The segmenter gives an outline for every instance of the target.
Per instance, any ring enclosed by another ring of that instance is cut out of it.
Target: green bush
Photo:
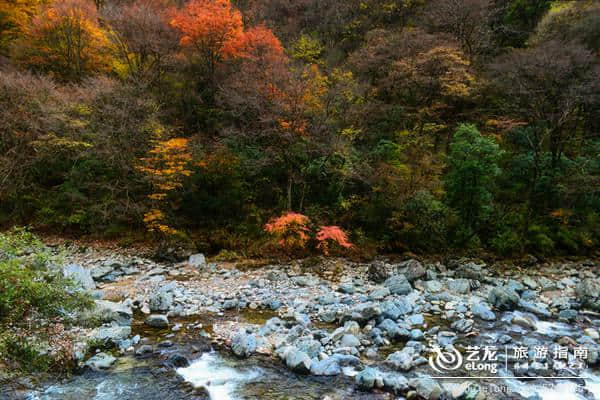
[[[76,289],[72,281],[64,278],[61,269],[57,267],[59,261],[41,241],[25,229],[16,229],[11,232],[0,234],[0,359],[18,364],[24,369],[47,369],[51,365],[64,364],[67,351],[63,350],[51,355],[48,348],[68,348],[68,339],[64,332],[64,327],[71,319],[72,312],[89,308],[93,302],[88,294]]]
[[[547,227],[539,225],[531,225],[528,231],[528,246],[536,253],[543,255],[548,255],[554,253],[555,243],[550,236],[551,236]]]

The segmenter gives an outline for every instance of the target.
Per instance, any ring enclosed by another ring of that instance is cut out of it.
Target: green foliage
[[[323,46],[317,38],[310,35],[302,34],[296,41],[293,45],[291,52],[292,57],[303,61],[312,64],[318,64],[322,63],[321,58],[323,54],[324,50]]]
[[[493,192],[496,178],[501,172],[498,163],[502,152],[498,144],[492,139],[483,137],[475,126],[463,124],[459,126],[454,135],[450,148],[448,159],[449,171],[445,178],[448,203],[457,210],[464,224],[464,228],[458,239],[466,241],[477,235],[493,210]]]
[[[70,280],[64,278],[60,269],[55,265],[59,261],[34,235],[23,229],[17,229],[0,235],[0,358],[18,363],[27,368],[38,369],[46,369],[55,362],[63,362],[62,354],[50,355],[45,349],[47,340],[58,342],[65,322],[69,321],[72,312],[89,308],[92,303],[89,295],[76,289]]]

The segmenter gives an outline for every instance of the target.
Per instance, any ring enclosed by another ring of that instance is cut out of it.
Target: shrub
[[[310,226],[310,220],[308,216],[293,212],[287,212],[281,216],[270,220],[265,226],[265,231],[275,237],[281,247],[288,252],[302,250],[307,250],[307,245],[312,238],[316,239],[316,248],[326,255],[329,254],[332,245],[347,249],[354,247],[349,241],[345,232],[338,226],[320,226],[315,236]]]
[[[52,365],[64,366],[69,358],[69,340],[64,331],[64,324],[69,322],[71,312],[88,308],[92,303],[89,295],[76,289],[72,282],[64,278],[60,269],[55,267],[59,260],[33,235],[24,229],[18,229],[0,235],[0,359],[20,364],[24,368],[45,369]],[[52,348],[60,350],[52,352]]]
[[[340,246],[347,249],[354,246],[349,242],[346,234],[340,227],[336,226],[322,226],[317,233],[316,238],[318,242],[317,247],[319,249],[324,253],[322,254],[328,255],[332,244]]]
[[[279,245],[283,248],[287,250],[304,249],[310,238],[309,236],[310,230],[308,225],[310,221],[307,216],[293,212],[287,212],[281,216],[270,220],[270,222],[265,225],[265,231],[275,236],[278,240]]]

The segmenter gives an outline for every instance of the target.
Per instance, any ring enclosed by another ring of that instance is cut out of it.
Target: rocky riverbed
[[[95,295],[97,307],[83,319],[101,326],[72,328],[77,340],[73,349],[82,374],[60,382],[44,382],[35,385],[18,382],[0,391],[6,398],[53,399],[326,399],[560,399],[600,399],[600,264],[595,260],[543,263],[532,260],[515,264],[489,264],[464,258],[441,263],[414,259],[360,263],[339,259],[310,259],[281,264],[258,262],[209,262],[199,253],[180,263],[162,265],[134,253],[100,248],[70,249],[63,270]]]

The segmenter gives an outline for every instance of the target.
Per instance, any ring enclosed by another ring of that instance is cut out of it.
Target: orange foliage
[[[203,61],[211,80],[214,80],[215,68],[221,62],[228,59],[241,58],[256,60],[258,59],[283,57],[283,48],[280,42],[270,29],[263,26],[258,26],[245,31],[241,13],[231,4],[230,0],[191,0],[183,8],[171,10],[171,25],[181,33],[180,45],[185,48],[193,48]]]
[[[211,73],[214,72],[214,67],[220,60],[238,56],[238,45],[243,32],[242,14],[232,6],[229,0],[191,0],[181,9],[175,9],[171,11],[172,18],[170,24],[181,33],[180,43],[181,47],[194,47],[204,59]]]
[[[281,216],[270,220],[265,226],[265,231],[273,235],[280,240],[277,242],[284,248],[288,250],[299,249],[304,249],[311,237],[310,220],[306,215],[293,212],[287,212]],[[317,249],[321,250],[325,255],[329,254],[331,244],[335,243],[340,246],[347,249],[354,246],[348,240],[346,233],[338,226],[321,226],[316,235],[317,245]]]
[[[308,226],[310,221],[307,216],[293,212],[289,212],[277,218],[270,219],[272,220],[265,225],[265,231],[276,236],[279,240],[279,244],[283,247],[290,250],[296,248],[304,248],[309,239],[309,235],[310,230]]]
[[[278,39],[271,30],[262,25],[260,25],[249,29],[240,36],[236,45],[240,57],[246,58],[254,60],[265,59],[273,61],[283,56],[284,52],[283,47]]]
[[[29,32],[30,46],[26,62],[54,72],[65,80],[79,80],[88,73],[106,71],[110,70],[110,64],[108,54],[108,40],[104,31],[100,26],[95,3],[91,0],[65,0],[63,1],[56,1],[47,7],[33,19],[31,28]]]
[[[166,234],[174,234],[178,232],[174,229],[170,228],[165,222],[167,218],[165,214],[159,209],[161,202],[166,199],[168,192],[176,189],[182,186],[182,178],[191,174],[188,166],[192,159],[192,155],[189,151],[189,140],[185,138],[174,138],[163,141],[157,140],[154,147],[148,152],[149,156],[141,160],[143,163],[136,168],[146,174],[150,179],[155,190],[148,196],[157,206],[144,215],[144,222],[150,232],[160,232]]]
[[[322,226],[318,232],[316,237],[318,242],[317,247],[322,250],[325,255],[329,255],[329,241],[336,243],[342,247],[346,248],[350,248],[354,246],[348,241],[346,233],[338,226]]]

